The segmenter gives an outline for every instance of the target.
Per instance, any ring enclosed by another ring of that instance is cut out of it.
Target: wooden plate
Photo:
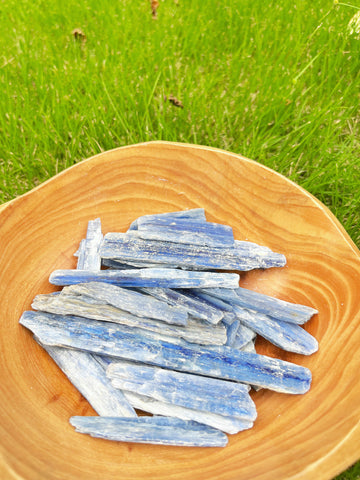
[[[54,480],[83,479],[89,480],[234,479],[329,479],[360,458],[360,384],[358,380],[360,365],[359,347],[360,341],[360,254],[339,223],[324,205],[298,186],[275,172],[243,157],[211,148],[171,143],[156,142],[121,148],[98,155],[63,172],[27,194],[4,205],[0,213],[0,290],[1,320],[0,353],[1,373],[0,396],[0,479]],[[289,262],[285,268],[244,274],[240,280],[243,286],[286,300],[315,306],[320,312],[305,326],[320,342],[320,351],[309,357],[281,352],[263,341],[259,343],[259,351],[309,367],[313,373],[312,389],[305,395],[296,396],[263,391],[253,394],[259,413],[254,429],[230,437],[227,448],[205,449],[168,447],[109,442],[76,433],[67,421],[71,415],[94,414],[92,409],[52,361],[18,322],[21,313],[28,308],[34,295],[52,291],[47,278],[54,269],[76,267],[73,254],[86,231],[87,220],[101,216],[104,231],[124,231],[138,215],[186,209],[204,206],[208,220],[232,225],[236,238],[250,240],[267,246],[286,255]]]

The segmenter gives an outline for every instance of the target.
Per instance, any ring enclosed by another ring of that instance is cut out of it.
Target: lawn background
[[[249,157],[281,173],[306,189],[327,205],[344,226],[356,245],[360,248],[360,157],[359,153],[360,35],[349,33],[348,26],[360,3],[351,5],[322,0],[279,1],[247,0],[220,2],[213,0],[160,0],[156,20],[152,15],[149,0],[84,0],[63,2],[59,0],[7,0],[0,3],[0,203],[10,200],[73,164],[100,152],[120,146],[151,140],[179,141],[217,147]],[[337,479],[360,479],[360,462]],[[171,94],[179,100],[183,108],[168,101]],[[86,37],[72,34],[77,27]]]

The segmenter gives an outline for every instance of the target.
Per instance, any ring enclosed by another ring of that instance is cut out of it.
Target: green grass
[[[223,2],[212,0],[161,0],[157,20],[152,20],[149,0],[90,0],[62,2],[58,0],[8,0],[0,5],[0,203],[10,200],[78,161],[102,151],[137,142],[160,139],[209,145],[242,154],[274,169],[300,184],[328,206],[341,222],[355,243],[360,247],[360,145],[359,126],[360,40],[347,35],[347,24],[357,10],[353,7],[322,0],[308,0],[269,2],[261,0],[243,0]],[[171,93],[185,105],[181,110],[163,99]],[[87,36],[86,43],[73,39],[73,28],[81,28]],[[352,475],[343,478],[359,478],[359,465]]]

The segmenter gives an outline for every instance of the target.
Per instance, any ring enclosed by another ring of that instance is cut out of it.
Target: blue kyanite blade
[[[138,230],[138,223],[144,221],[149,221],[161,219],[167,222],[169,222],[180,219],[185,220],[200,222],[206,222],[205,212],[203,208],[199,208],[195,209],[187,210],[175,212],[171,212],[159,214],[155,214],[145,215],[138,218],[129,226],[129,231]]]
[[[227,442],[227,436],[218,430],[198,423],[170,417],[152,416],[153,417],[146,416],[138,417],[133,419],[117,417],[104,417],[76,416],[71,418],[70,422],[75,428],[77,432],[88,434],[92,436],[109,440],[139,443],[146,443],[162,445],[185,446],[220,447],[226,446]]]
[[[203,272],[178,270],[174,269],[148,268],[142,269],[116,270],[84,271],[86,270],[56,270],[50,275],[49,282],[55,285],[70,285],[87,282],[103,282],[125,287],[153,287],[176,288],[207,288],[211,287],[234,288],[238,286],[239,279],[239,275],[231,273]]]
[[[302,324],[308,321],[318,311],[313,308],[307,306],[288,302],[254,291],[239,287],[236,289],[212,289],[200,290],[209,295],[224,301],[232,305],[236,305],[266,314],[276,319],[292,323]]]
[[[138,329],[101,321],[89,321],[81,317],[63,316],[39,312],[28,311],[23,313],[20,323],[31,330],[43,344],[73,347],[97,353],[160,366],[176,370],[251,384],[286,393],[302,394],[309,390],[311,382],[311,372],[306,368],[291,363],[257,354],[239,351],[230,347],[222,346],[203,347],[185,342],[174,343],[169,341],[154,339],[151,333]]]
[[[215,413],[221,415],[238,417],[251,421],[256,420],[256,411],[255,406],[248,392],[248,386],[241,383],[234,382],[174,371],[144,364],[121,361],[110,364],[107,370],[107,375],[111,379],[113,386],[121,389],[135,392],[165,402],[193,409]]]
[[[170,222],[163,219],[157,219],[155,220],[139,221],[137,233],[140,238],[150,240],[159,240],[163,241],[196,245],[218,247],[229,247],[234,246],[234,238],[232,228],[226,225],[214,223],[206,222],[201,223],[197,222],[178,220],[174,220]]]
[[[126,234],[120,233],[109,233],[105,235],[100,254],[102,258],[123,261],[139,261],[143,262],[173,264],[180,267],[189,268],[232,270],[245,271],[260,268],[283,267],[286,263],[285,256],[253,243],[235,241],[234,246],[225,248],[183,244],[139,239],[137,235],[131,232]],[[199,284],[194,286],[200,288]]]

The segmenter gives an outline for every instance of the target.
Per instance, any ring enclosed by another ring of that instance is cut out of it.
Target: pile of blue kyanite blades
[[[181,446],[226,446],[227,436],[252,427],[257,415],[255,405],[249,393],[251,389],[265,388],[288,394],[304,394],[310,389],[311,372],[302,366],[257,354],[254,345],[257,334],[286,351],[307,355],[317,352],[318,342],[301,326],[317,313],[314,308],[287,302],[239,287],[239,274],[223,272],[283,267],[286,263],[285,256],[251,242],[234,240],[231,227],[206,221],[204,209],[143,216],[134,221],[127,232],[102,234],[100,219],[89,221],[86,237],[75,254],[78,258],[77,270],[57,270],[50,275],[50,283],[64,287],[60,292],[37,295],[31,304],[34,310],[23,312],[20,323],[32,331],[36,340],[50,355],[100,416],[73,416],[69,422],[80,432],[111,440]],[[138,416],[135,409],[153,414]]]

